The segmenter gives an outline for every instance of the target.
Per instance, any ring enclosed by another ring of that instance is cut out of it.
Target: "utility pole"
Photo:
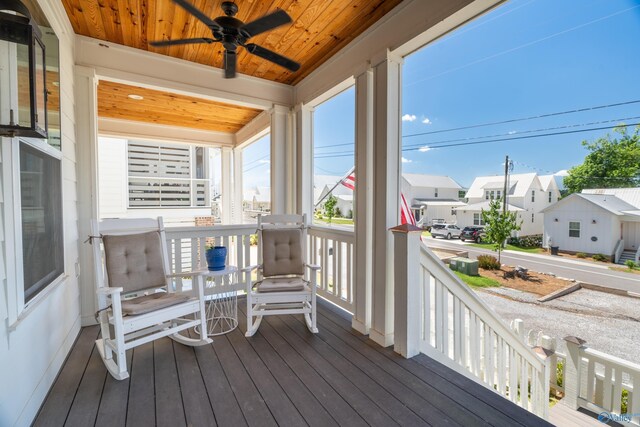
[[[505,161],[505,171],[504,182],[503,203],[503,214],[506,214],[507,208],[507,197],[508,185],[509,163],[509,157],[507,154]]]

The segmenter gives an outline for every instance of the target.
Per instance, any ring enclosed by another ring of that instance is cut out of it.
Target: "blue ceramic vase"
[[[214,271],[222,270],[226,267],[227,248],[224,246],[215,246],[206,250],[206,257],[208,268],[209,270]]]

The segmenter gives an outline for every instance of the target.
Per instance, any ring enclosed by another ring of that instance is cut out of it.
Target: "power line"
[[[256,169],[260,167],[266,166],[270,166],[270,163],[260,163],[256,165],[249,168],[243,168],[243,173],[248,172],[252,170]]]
[[[446,148],[459,146],[476,145],[517,140],[526,140],[534,138],[539,138],[560,135],[571,134],[616,128],[618,125],[614,126],[606,126],[594,128],[556,132],[552,132],[544,134],[534,135],[529,135],[505,138],[481,141],[455,143],[437,146],[432,148]],[[313,158],[327,158],[351,156],[355,153],[351,152],[349,153],[339,154],[331,156],[316,156]],[[418,147],[414,148],[403,148],[401,152],[415,151],[419,150],[423,147]],[[640,125],[640,122],[636,123],[632,123],[625,126],[636,126]]]
[[[404,135],[403,138],[408,138],[418,136],[448,132],[475,128],[510,123],[537,119],[582,112],[614,107],[633,104],[640,103],[640,100],[631,100],[633,101],[628,101],[610,104],[582,108],[538,115],[505,120],[496,122],[490,122],[454,128]]]

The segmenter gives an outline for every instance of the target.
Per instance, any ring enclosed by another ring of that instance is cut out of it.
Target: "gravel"
[[[518,318],[524,321],[526,331],[532,330],[541,331],[547,335],[557,338],[559,351],[566,352],[563,339],[567,335],[577,336],[587,341],[587,346],[635,363],[640,364],[640,298],[627,297],[583,289],[546,303],[538,303],[535,295],[507,288],[490,288],[478,292],[479,296],[508,322]]]

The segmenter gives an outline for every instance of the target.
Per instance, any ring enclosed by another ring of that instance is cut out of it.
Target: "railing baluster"
[[[512,402],[517,403],[518,393],[518,357],[516,357],[516,351],[510,346],[508,347],[509,359],[509,397]]]
[[[461,305],[460,301],[457,297],[453,296],[453,320],[454,356],[454,360],[459,363],[461,363],[461,342],[462,334],[461,317],[460,313],[461,309]]]
[[[629,399],[630,407],[628,408],[628,412],[634,415],[631,421],[640,426],[640,372],[636,372],[631,378],[633,387],[633,391]]]
[[[528,410],[528,368],[527,370],[528,365],[522,356],[518,356],[520,360],[519,361],[520,366],[521,370],[520,377],[520,406]]]
[[[589,402],[594,400],[594,391],[596,379],[595,376],[595,362],[593,358],[589,358],[588,362],[587,373],[586,381],[587,381],[586,398]]]
[[[605,368],[604,374],[603,389],[603,401],[601,406],[608,410],[613,410],[612,403],[612,368],[610,364],[605,364],[604,368]]]
[[[615,380],[613,384],[613,388],[612,405],[611,410],[616,413],[621,413],[622,384],[622,369],[619,367],[615,367]]]

